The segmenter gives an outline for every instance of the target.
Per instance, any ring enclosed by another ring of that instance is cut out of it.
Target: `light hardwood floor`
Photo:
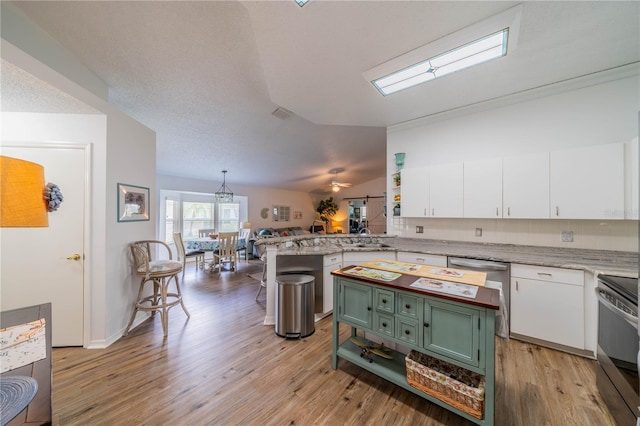
[[[343,360],[335,372],[331,367],[331,316],[317,322],[315,334],[298,341],[286,340],[275,335],[272,327],[264,326],[264,291],[258,302],[254,301],[258,283],[247,275],[261,271],[261,263],[242,261],[237,272],[209,273],[188,268],[182,288],[191,317],[189,321],[178,306],[170,311],[168,339],[164,339],[159,318],[150,319],[106,349],[56,348],[53,352],[53,421],[55,425],[423,425],[468,425],[472,423]],[[496,338],[496,425],[615,425],[595,388],[595,361],[516,341]],[[349,335],[346,326],[340,334]]]

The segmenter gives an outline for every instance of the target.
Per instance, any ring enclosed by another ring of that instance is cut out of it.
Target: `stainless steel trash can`
[[[288,274],[276,276],[276,293],[275,314],[276,318],[275,329],[275,333],[279,336],[291,339],[297,339],[308,336],[314,333],[315,329],[314,312],[314,293],[315,279],[313,275],[295,274]]]

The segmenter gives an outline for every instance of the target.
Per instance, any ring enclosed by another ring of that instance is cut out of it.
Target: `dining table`
[[[219,238],[203,237],[195,237],[191,238],[184,239],[184,243],[186,247],[186,251],[194,251],[198,250],[208,252],[213,252],[217,250],[219,246]],[[241,250],[245,249],[245,238],[239,238],[237,248]],[[251,244],[249,244],[249,249],[253,248]],[[251,240],[248,242],[251,243]]]

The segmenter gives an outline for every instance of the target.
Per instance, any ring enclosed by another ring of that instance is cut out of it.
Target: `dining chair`
[[[170,308],[180,304],[187,317],[191,317],[183,302],[178,276],[183,268],[181,262],[172,259],[171,248],[165,242],[157,240],[141,240],[129,244],[132,256],[135,274],[141,278],[138,294],[130,320],[124,332],[124,337],[128,334],[138,311],[151,312],[152,318],[156,312],[160,312],[161,320],[164,336],[168,335],[168,312]],[[149,296],[143,296],[146,282],[153,282],[153,294]],[[175,282],[175,292],[169,292],[169,286],[172,280]],[[152,253],[158,252],[159,260],[153,260]],[[159,259],[166,254],[168,259]]]
[[[230,270],[236,271],[236,260],[238,240],[238,232],[223,232],[219,234],[218,241],[218,249],[214,251],[213,255],[214,259],[211,269],[212,270],[217,267],[219,272],[222,271],[224,264],[228,264]]]
[[[248,260],[248,256],[249,250],[251,229],[247,228],[240,229],[238,240],[238,245],[237,252],[241,252],[244,251],[244,256],[246,261]]]
[[[199,228],[198,233],[199,238],[202,238],[209,237],[210,234],[214,234],[215,233],[215,229],[200,229]]]
[[[189,258],[195,258],[196,264],[196,270],[204,267],[204,259],[205,251],[201,250],[193,250],[187,252],[183,241],[181,233],[173,233],[173,237],[177,252],[177,260],[182,262],[182,276],[184,277],[185,272],[186,268],[186,260]]]

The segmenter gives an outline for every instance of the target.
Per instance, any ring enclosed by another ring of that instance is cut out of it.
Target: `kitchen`
[[[596,78],[584,87],[575,88],[574,84],[558,85],[559,93],[548,93],[541,88],[538,99],[520,99],[520,103],[512,103],[513,98],[507,99],[507,105],[495,105],[496,108],[462,116],[452,113],[440,115],[389,128],[387,166],[388,173],[395,172],[395,152],[406,152],[406,169],[472,160],[493,160],[509,155],[533,154],[600,144],[627,143],[637,132],[637,69],[629,75],[610,73],[603,82]],[[589,219],[510,219],[505,217],[503,211],[502,218],[425,217],[388,217],[387,224],[388,234],[406,238],[512,244],[545,247],[561,247],[631,252],[637,252],[637,221],[633,219],[611,220]],[[153,173],[156,167],[144,165],[140,173]],[[387,193],[392,194],[391,179],[388,175]],[[573,241],[563,241],[564,233],[572,235]],[[131,238],[127,235],[121,238],[123,244]],[[143,232],[154,232],[150,227]],[[107,266],[106,270],[119,270]],[[420,226],[423,232],[417,233]]]

